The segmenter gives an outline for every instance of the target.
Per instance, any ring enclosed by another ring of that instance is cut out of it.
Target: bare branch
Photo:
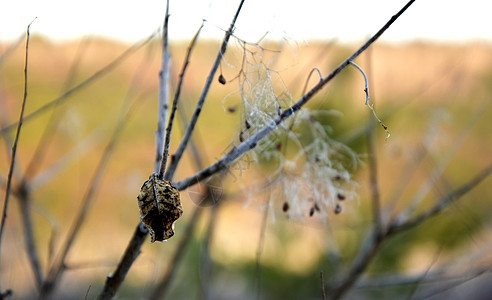
[[[23,225],[26,251],[28,255],[32,270],[34,274],[36,285],[39,291],[42,286],[44,280],[39,259],[38,253],[35,242],[33,230],[31,210],[31,201],[30,197],[29,192],[24,183],[22,183],[21,188],[19,200],[20,203],[19,208],[21,212],[22,219]]]
[[[325,287],[324,274],[322,270],[320,273],[320,280],[322,295],[322,299],[325,300],[326,300],[326,294]]]
[[[99,300],[108,299],[112,299],[116,293],[127,274],[133,263],[136,259],[140,253],[141,246],[147,237],[148,233],[147,227],[141,223],[139,223],[136,228],[134,233],[114,273],[110,274],[107,278],[103,289],[99,295],[97,299]]]
[[[410,218],[410,217],[416,210],[425,197],[433,187],[435,183],[443,174],[446,168],[463,144],[468,136],[469,136],[472,130],[478,122],[483,114],[487,105],[489,104],[488,101],[484,101],[481,106],[473,116],[465,127],[461,132],[456,140],[444,156],[440,157],[438,164],[434,169],[428,178],[421,186],[415,194],[407,208],[397,217],[399,219],[398,223],[403,223]],[[433,142],[432,140],[432,135],[426,138],[428,144]]]
[[[367,132],[366,139],[368,155],[369,181],[371,193],[373,213],[374,222],[375,230],[380,233],[382,232],[382,223],[380,191],[379,187],[378,178],[378,168],[376,152],[372,127],[373,129],[372,123],[369,118],[367,126],[368,128]],[[351,63],[358,68],[364,76],[365,82],[366,105],[369,99],[369,84],[366,76],[363,70],[353,62]],[[369,59],[368,68],[368,72],[372,71],[371,64],[371,53],[370,48],[366,53]],[[371,86],[371,90],[374,94],[374,92]]]
[[[175,172],[177,166],[182,157],[183,153],[187,146],[195,127],[207,96],[211,85],[222,58],[226,51],[228,42],[234,30],[235,24],[245,0],[242,0],[239,5],[239,6],[227,32],[225,34],[224,39],[221,46],[218,54],[210,72],[208,76],[195,110],[186,130],[183,138],[175,154],[174,154],[169,167],[166,172],[164,178],[172,179]]]
[[[204,24],[202,23],[189,45],[186,56],[185,61],[183,65],[182,70],[179,76],[180,79],[173,99],[172,108],[168,123],[166,130],[165,140],[164,147],[162,155],[162,161],[160,166],[159,177],[162,178],[165,170],[169,153],[169,149],[173,124],[178,103],[184,78],[185,73],[189,64],[189,60],[193,49],[196,44],[197,39],[202,28]]]
[[[354,259],[351,267],[346,276],[340,281],[339,285],[334,288],[329,294],[329,299],[339,299],[348,291],[349,291],[359,278],[360,276],[371,262],[379,250],[381,245],[384,240],[384,236],[375,230],[375,227],[373,227],[365,242],[361,247],[361,249],[357,255]]]
[[[434,207],[418,216],[402,224],[396,223],[390,224],[386,230],[381,234],[373,230],[359,252],[347,275],[341,280],[339,285],[334,289],[330,295],[330,299],[340,299],[355,283],[363,272],[372,261],[375,256],[378,252],[382,244],[390,237],[394,235],[413,228],[429,218],[437,214],[450,203],[467,193],[492,173],[492,163],[484,170],[466,184],[450,193],[439,201]]]
[[[45,156],[47,150],[52,140],[53,134],[59,123],[60,119],[57,115],[57,109],[61,102],[55,102],[51,115],[43,132],[32,157],[26,169],[24,177],[30,177],[37,173],[37,170],[41,164]],[[67,79],[64,85],[63,91],[69,88],[74,78],[82,57],[88,44],[88,40],[83,40],[79,45],[75,57],[68,73]]]
[[[426,220],[435,215],[439,213],[449,205],[449,204],[458,199],[467,193],[479,184],[485,179],[492,173],[492,164],[490,164],[472,179],[460,187],[452,191],[440,199],[433,207],[417,216],[407,220],[403,223],[396,220],[389,225],[387,235],[393,234],[401,231],[410,229],[422,223]]]
[[[264,211],[261,225],[259,238],[256,253],[256,279],[255,277],[256,285],[257,299],[259,300],[261,297],[261,257],[264,249],[266,229],[267,227],[268,216],[270,205],[269,201],[268,201]]]
[[[24,121],[28,121],[33,118],[45,112],[54,106],[64,102],[68,100],[70,96],[71,96],[88,85],[98,81],[96,80],[108,73],[114,69],[132,54],[145,45],[151,41],[154,37],[156,33],[154,33],[148,37],[148,38],[133,45],[106,66],[97,71],[92,75],[80,83],[65,92],[57,98],[52,100],[29,114],[25,116]],[[14,128],[17,124],[11,124],[1,129],[0,133],[2,134]]]
[[[266,137],[273,131],[284,121],[295,113],[303,106],[329,82],[335,77],[348,65],[380,37],[398,18],[416,0],[411,0],[396,14],[373,36],[348,58],[304,95],[294,104],[289,108],[285,110],[277,117],[272,121],[270,125],[265,127],[233,149],[216,162],[207,168],[202,170],[194,175],[179,182],[175,185],[178,189],[182,190],[207,178],[226,168],[234,161],[242,156],[251,149],[255,148],[259,141]]]
[[[3,235],[6,218],[11,188],[13,171],[14,171],[17,148],[18,142],[20,135],[21,128],[24,120],[24,115],[25,105],[27,97],[28,65],[28,52],[30,33],[30,27],[35,19],[27,26],[26,37],[25,59],[24,76],[24,91],[20,114],[15,138],[12,150],[10,165],[7,180],[7,184],[4,201],[3,211],[0,230],[0,248],[1,246],[1,240]]]
[[[169,0],[166,3],[166,11],[164,19],[162,41],[163,45],[162,50],[161,69],[159,75],[159,90],[158,113],[158,121],[156,133],[156,157],[154,167],[154,172],[159,172],[165,159],[162,155],[165,147],[165,126],[169,109],[169,87],[171,64],[171,59],[168,47],[168,40]],[[162,179],[162,174],[158,177]]]
[[[199,204],[194,211],[183,233],[183,235],[173,254],[166,271],[159,281],[150,298],[151,299],[164,299],[174,274],[176,273],[177,267],[181,261],[191,238],[196,227],[198,219],[202,214],[203,208],[200,204],[203,203],[214,203],[212,198],[215,196],[211,188],[208,185],[205,193],[201,199]],[[197,137],[195,136],[190,141],[190,145],[193,161],[197,169],[203,168],[202,158],[198,152],[197,141],[196,142]],[[182,107],[179,111],[181,114],[181,121],[184,123],[186,119],[184,110]],[[216,211],[219,204],[217,203],[213,210]],[[213,219],[209,221],[213,224]],[[183,124],[183,128],[187,125]],[[216,179],[221,180],[222,178]]]
[[[207,178],[223,170],[232,162],[256,146],[257,142],[265,137],[270,133],[283,121],[292,115],[297,111],[309,100],[328,82],[332,79],[354,59],[365,50],[381,36],[384,32],[415,0],[411,0],[395,15],[370,39],[336,69],[326,77],[322,79],[319,83],[290,108],[284,111],[268,126],[264,128],[252,137],[235,148],[211,166],[199,172],[193,176],[175,184],[178,189],[182,190]],[[175,169],[189,141],[212,81],[221,59],[226,49],[228,40],[232,34],[233,28],[244,1],[241,1],[240,5],[237,11],[230,28],[226,33],[220,50],[213,67],[208,77],[195,111],[181,143],[165,174],[164,178],[172,179]],[[109,299],[113,297],[116,290],[124,279],[124,277],[129,268],[136,258],[136,255],[133,256],[128,253],[138,253],[144,240],[134,236],[131,240],[120,263],[129,266],[119,273],[116,287],[111,294],[106,293],[107,287],[112,282],[114,277],[109,278],[99,299]],[[139,223],[137,230],[142,227]]]
[[[65,260],[68,253],[87,215],[90,206],[97,190],[107,164],[119,139],[124,126],[128,123],[131,113],[135,112],[135,108],[133,107],[128,108],[126,104],[122,108],[119,119],[111,137],[103,152],[102,156],[97,166],[93,176],[90,182],[82,203],[82,205],[69,231],[67,240],[60,251],[51,268],[42,289],[40,298],[43,299],[49,298],[65,268]]]
[[[169,261],[169,265],[166,271],[160,280],[149,299],[153,300],[164,299],[167,290],[179,263],[185,254],[184,250],[191,238],[193,232],[197,223],[199,217],[204,210],[200,207],[196,207],[185,230],[183,234],[183,238],[181,239]]]
[[[203,249],[201,253],[200,285],[203,296],[203,299],[214,299],[214,297],[210,295],[211,291],[212,284],[212,275],[211,271],[212,263],[210,255],[211,247],[211,242],[212,244],[215,229],[218,219],[218,212],[222,202],[221,200],[212,206],[207,227],[205,233],[202,244]]]

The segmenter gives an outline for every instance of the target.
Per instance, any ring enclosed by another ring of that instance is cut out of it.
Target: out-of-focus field
[[[66,237],[99,161],[126,101],[131,104],[131,113],[105,169],[86,221],[69,254],[63,280],[56,293],[57,298],[83,299],[90,285],[89,300],[97,295],[107,275],[113,271],[128,242],[139,219],[136,197],[142,184],[153,171],[161,45],[155,40],[127,58],[116,68],[72,94],[58,105],[24,122],[18,146],[13,190],[24,177],[30,183],[35,240],[44,273]],[[434,183],[423,199],[420,210],[430,206],[437,199],[469,179],[492,161],[492,97],[492,45],[479,43],[448,45],[415,42],[406,44],[377,44],[355,60],[368,74],[371,96],[379,116],[389,128],[392,137],[385,142],[385,134],[365,105],[363,76],[353,67],[346,69],[308,104],[310,109],[336,109],[342,116],[325,121],[333,128],[333,136],[352,147],[366,163],[365,129],[368,121],[374,123],[382,205],[398,211],[406,206],[427,181]],[[250,299],[255,297],[256,282],[260,277],[263,299],[320,299],[319,273],[323,271],[327,282],[337,278],[332,255],[337,252],[344,262],[350,262],[371,219],[371,210],[367,167],[363,165],[354,175],[357,182],[359,199],[345,203],[341,215],[309,216],[290,221],[282,211],[282,197],[272,203],[263,244],[261,277],[255,270],[265,199],[262,193],[248,202],[243,196],[250,177],[257,176],[252,165],[243,170],[231,169],[218,188],[225,197],[217,213],[210,249],[211,264],[209,277],[203,278],[203,272],[210,264],[203,256],[211,207],[205,207],[196,231],[174,278],[168,294],[181,299],[189,299],[202,293],[204,282],[215,299]],[[390,240],[370,267],[370,274],[419,274],[431,266],[438,267],[455,257],[461,261],[489,248],[491,241],[489,216],[492,212],[492,180],[488,179],[436,217],[402,236]],[[106,40],[88,39],[64,43],[53,43],[35,36],[29,47],[28,89],[26,116],[80,83],[120,55],[129,46]],[[211,164],[239,142],[240,113],[227,111],[240,103],[236,76],[241,68],[241,52],[238,44],[232,43],[221,67],[227,82],[226,86],[214,81],[194,134],[205,166]],[[356,49],[358,45],[291,42],[287,45],[265,44],[263,61],[281,77],[294,100],[300,97],[310,71],[316,67],[324,77]],[[166,269],[194,209],[199,186],[182,192],[184,215],[176,224],[176,235],[165,243],[145,244],[120,293],[120,300],[147,296]],[[27,257],[18,200],[14,193],[9,206],[5,232],[1,244],[0,287],[14,289],[15,299],[28,298],[36,289]],[[0,123],[3,128],[17,122],[23,93],[24,42],[7,52],[9,44],[0,44]],[[200,42],[193,53],[182,91],[181,107],[190,115],[218,50],[218,41]],[[14,127],[0,138],[0,185],[3,198],[9,165],[9,153],[15,132]],[[171,44],[172,66],[171,95],[176,86],[188,44]],[[51,117],[56,125],[33,172],[25,174]],[[174,179],[178,181],[197,171],[187,152]],[[170,147],[176,149],[183,131],[182,120],[178,118]],[[370,290],[367,295],[393,297],[401,290],[388,288],[384,292]],[[315,72],[309,81],[310,87],[317,82],[319,76]],[[441,168],[443,173],[434,180],[428,178]],[[481,256],[484,264],[491,264],[490,257]],[[396,204],[392,199],[401,196]]]

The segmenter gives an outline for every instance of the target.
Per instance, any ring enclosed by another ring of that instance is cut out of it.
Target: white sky
[[[71,39],[86,35],[95,35],[130,41],[135,41],[146,37],[161,25],[165,10],[165,0],[89,0],[81,1],[59,0],[2,0],[0,4],[0,40],[13,40],[24,34],[27,25],[36,17],[38,18],[30,29],[32,34],[40,33],[57,40]],[[374,33],[395,13],[408,1],[406,0],[246,0],[236,26],[235,34],[241,38],[251,42],[258,40],[267,31],[271,32],[271,37],[289,37],[297,40],[310,39],[338,39],[344,41],[362,40]],[[492,42],[492,0],[417,0],[407,11],[383,36],[384,41],[405,41],[416,39],[465,42],[469,40],[478,40]],[[236,10],[239,0],[171,0],[170,38],[191,38],[203,19],[208,19],[208,25],[202,35],[221,38],[223,34],[215,26],[226,29],[229,25]]]

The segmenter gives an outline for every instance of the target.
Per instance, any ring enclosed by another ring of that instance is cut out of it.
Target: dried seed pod
[[[335,215],[336,214],[338,214],[342,211],[342,207],[338,204],[337,204],[334,210]]]
[[[245,120],[245,127],[246,129],[250,129],[251,128],[251,124],[247,121],[249,120]]]
[[[228,112],[232,113],[236,112],[237,108],[237,106],[229,106],[227,109]]]
[[[218,78],[218,81],[223,85],[227,84],[226,83],[226,79],[225,78],[221,73]]]
[[[342,201],[346,199],[346,196],[345,195],[341,193],[337,193],[337,196],[338,200]]]
[[[167,240],[174,235],[174,222],[183,214],[183,210],[181,204],[179,191],[166,180],[160,180],[157,174],[153,173],[143,185],[137,198],[139,209],[141,222],[147,226],[151,235],[151,242]]]
[[[282,208],[283,212],[287,212],[288,211],[290,207],[288,202],[284,202]]]
[[[315,209],[316,208],[312,207],[311,208],[309,212],[309,216],[312,217],[314,215]]]

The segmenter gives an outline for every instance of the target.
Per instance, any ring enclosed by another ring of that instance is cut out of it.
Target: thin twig
[[[7,212],[12,181],[12,178],[15,165],[15,161],[17,149],[18,142],[20,135],[21,128],[24,120],[24,115],[25,105],[27,97],[28,76],[28,52],[30,33],[30,27],[36,18],[27,26],[26,39],[25,57],[24,78],[24,88],[23,97],[19,119],[17,126],[17,129],[14,142],[12,149],[11,159],[10,164],[9,171],[7,179],[7,184],[4,201],[3,211],[0,229],[0,248],[1,246],[1,240],[3,235],[5,223],[7,216]]]
[[[24,177],[30,177],[35,175],[45,156],[47,150],[54,136],[53,133],[56,129],[61,119],[62,118],[57,117],[57,109],[62,102],[55,102],[51,115],[43,132],[32,157],[26,169]],[[79,66],[82,56],[85,52],[87,40],[83,40],[79,45],[75,57],[68,73],[67,79],[64,85],[62,92],[68,89],[72,83]]]
[[[143,41],[138,42],[126,50],[115,59],[111,62],[80,83],[65,92],[57,98],[50,101],[34,111],[25,116],[24,121],[28,121],[34,118],[43,113],[52,107],[61,103],[65,102],[71,96],[88,85],[98,81],[96,80],[108,73],[114,69],[124,61],[129,56],[150,42],[154,38],[155,34],[155,32]],[[11,124],[1,129],[0,133],[3,134],[13,129],[17,124]]]
[[[196,207],[190,219],[190,221],[187,225],[182,237],[173,254],[169,261],[169,265],[166,271],[163,275],[158,284],[148,299],[153,300],[164,299],[167,290],[175,272],[179,264],[185,253],[184,249],[188,244],[190,240],[197,223],[199,217],[204,210],[200,207]]]
[[[157,172],[161,169],[165,159],[168,159],[162,157],[165,147],[165,127],[169,109],[169,87],[171,64],[171,58],[168,47],[168,40],[169,0],[166,0],[166,9],[163,26],[162,45],[163,43],[162,50],[161,69],[159,75],[159,90],[158,113],[158,121],[156,133],[156,157],[154,167],[154,172]],[[159,179],[163,177],[159,172]]]
[[[445,170],[452,160],[453,158],[469,136],[473,129],[478,123],[490,102],[491,101],[484,101],[480,107],[467,123],[456,139],[451,148],[448,148],[445,154],[439,157],[439,162],[427,179],[420,187],[412,199],[406,210],[401,213],[398,217],[402,223],[403,222],[410,217],[416,210],[425,197],[431,190],[435,184],[436,181],[441,177]],[[430,136],[427,140],[427,144],[433,143]]]
[[[68,237],[51,268],[43,287],[40,298],[43,299],[49,298],[65,268],[65,260],[68,253],[83,223],[84,222],[93,199],[98,188],[106,166],[121,135],[122,130],[127,123],[132,113],[134,113],[136,109],[135,107],[128,107],[125,104],[122,108],[119,119],[110,139],[104,150],[101,158],[97,166],[86,193],[82,202],[82,205],[69,232]]]
[[[438,214],[449,205],[449,204],[458,199],[467,193],[479,184],[491,174],[492,174],[492,164],[490,164],[472,179],[463,185],[459,188],[452,191],[446,195],[441,198],[434,206],[422,213],[414,217],[403,222],[399,221],[399,219],[394,220],[389,226],[387,234],[393,234],[403,230],[407,230],[416,226],[422,223],[426,220],[433,216]]]
[[[442,285],[438,285],[432,290],[423,295],[416,299],[428,299],[434,296],[445,292],[449,290],[451,290],[474,279],[475,279],[480,276],[490,272],[491,268],[487,267],[488,268],[480,268],[472,274],[464,278],[461,278],[455,282],[451,282],[446,285],[443,287]]]
[[[225,169],[229,164],[255,147],[257,142],[262,139],[272,131],[279,124],[298,110],[310,99],[328,82],[332,79],[354,59],[359,55],[380,37],[394,22],[415,0],[411,0],[395,15],[370,39],[351,56],[336,69],[321,81],[295,104],[290,108],[286,110],[277,118],[275,122],[261,130],[255,135],[235,148],[211,166],[199,172],[193,176],[175,184],[178,189],[182,190],[207,178]],[[133,237],[132,237],[123,257],[119,263],[127,265],[126,273],[137,257],[129,255],[127,253],[138,253],[144,240]],[[171,164],[166,173],[174,174],[176,162],[172,159]],[[120,281],[118,287],[126,274],[120,272],[118,277]],[[212,76],[209,75],[208,81],[210,86],[214,72],[211,72]],[[233,27],[226,33],[226,37],[230,37]],[[102,293],[98,299],[110,299],[112,296],[101,297]],[[215,70],[216,70],[220,61],[220,57],[218,62],[216,59]],[[172,178],[172,176],[165,175],[165,178]],[[140,222],[136,230],[142,226]],[[197,112],[195,111],[194,117],[196,118]],[[234,19],[237,18],[238,11]],[[202,91],[203,96],[207,96]],[[224,48],[228,45],[223,44]],[[107,282],[104,289],[106,290]]]
[[[31,210],[31,199],[32,185],[28,181],[27,177],[31,176],[35,174],[43,159],[51,141],[53,136],[52,134],[59,122],[59,118],[55,117],[57,108],[59,103],[57,103],[46,126],[32,158],[26,169],[24,176],[19,187],[20,193],[19,201],[20,203],[19,207],[21,212],[23,225],[26,251],[34,274],[36,286],[40,292],[44,281],[44,280],[40,265],[38,253],[34,239]],[[65,84],[65,87],[68,88],[72,81],[79,64],[80,60],[85,48],[85,43],[81,43],[79,47]]]
[[[369,96],[368,81],[367,77],[365,73],[362,68],[352,61],[350,61],[350,65],[351,64],[357,68],[362,74],[364,78],[365,84],[365,86],[364,91],[366,95],[366,99],[365,104],[368,105],[368,102],[370,98]]]
[[[378,252],[382,244],[391,237],[397,234],[411,229],[418,225],[422,224],[424,221],[438,213],[453,201],[458,199],[464,195],[476,186],[492,173],[492,164],[485,169],[472,179],[461,187],[456,189],[440,199],[436,205],[427,211],[412,219],[402,224],[398,223],[391,223],[382,234],[373,230],[366,242],[361,248],[348,273],[340,282],[338,286],[334,289],[330,295],[330,299],[340,299],[355,283],[359,278],[362,273],[372,261],[375,256]]]
[[[230,164],[250,150],[256,147],[259,141],[263,139],[273,131],[284,121],[295,113],[302,107],[330,81],[340,73],[346,66],[363,52],[381,36],[398,18],[402,13],[408,9],[415,0],[411,0],[396,14],[373,36],[348,58],[304,95],[294,104],[279,115],[267,126],[263,128],[229,152],[220,159],[210,166],[191,176],[175,184],[178,189],[182,190],[227,168]]]
[[[371,193],[372,205],[375,230],[381,233],[382,227],[382,223],[380,191],[379,187],[378,178],[378,167],[373,132],[371,123],[368,122],[367,126],[371,129],[367,130],[366,138],[368,155],[369,175],[369,181]],[[366,105],[369,98],[369,84],[366,76],[362,69],[352,62],[353,65],[359,68],[359,69],[363,73],[366,84],[365,90],[366,94]],[[370,49],[366,52],[369,59],[368,68],[368,72],[372,72],[371,63],[371,53]],[[374,91],[371,86],[371,91],[374,96]]]
[[[360,282],[356,285],[356,289],[375,289],[379,290],[397,286],[410,285],[414,285],[420,282],[421,285],[428,284],[459,281],[465,279],[465,281],[475,278],[485,273],[490,272],[492,268],[490,265],[485,265],[473,270],[473,274],[468,270],[458,275],[447,276],[440,271],[429,273],[426,271],[420,274],[403,276],[400,274],[393,274],[380,278],[368,280]]]
[[[369,103],[368,101],[370,100],[369,93],[368,84],[368,80],[366,75],[362,68],[356,64],[352,61],[350,61],[350,65],[351,64],[357,68],[362,74],[364,78],[365,82],[365,87],[364,91],[366,95],[366,98],[365,105],[367,105],[378,122],[385,131],[387,134],[385,140],[388,140],[391,135],[389,131],[387,126],[383,123],[379,117],[378,117],[374,108],[374,103]]]
[[[342,279],[337,287],[332,290],[329,294],[329,299],[340,299],[345,293],[349,291],[356,282],[360,276],[367,267],[372,261],[376,254],[377,254],[380,247],[385,240],[385,236],[382,236],[381,233],[376,231],[374,226],[365,242],[361,247],[361,249],[353,261],[351,267],[346,276]]]
[[[37,289],[40,291],[44,280],[39,259],[38,253],[35,242],[33,230],[31,210],[31,204],[32,200],[29,194],[29,190],[27,189],[25,184],[21,184],[21,188],[19,200],[19,208],[21,213],[24,233],[26,251],[28,255],[29,259],[35,279]]]
[[[322,270],[320,273],[320,280],[322,295],[322,299],[325,300],[326,300],[326,294],[325,287],[324,274]]]
[[[195,127],[207,96],[211,85],[222,58],[226,51],[228,42],[234,30],[235,24],[245,0],[242,0],[239,5],[239,6],[227,32],[225,34],[221,47],[210,72],[208,76],[194,112],[179,146],[175,154],[174,154],[169,167],[166,171],[165,178],[172,179],[175,172],[177,166],[182,157],[183,153],[187,146]]]
[[[10,44],[6,50],[0,56],[0,67],[2,66],[4,62],[14,51],[24,40],[24,34],[21,34],[16,41]]]
[[[264,249],[266,230],[267,226],[268,216],[270,205],[269,201],[268,201],[264,212],[260,229],[260,233],[257,247],[256,256],[256,289],[257,295],[256,299],[260,300],[261,292],[261,257]]]
[[[127,274],[133,263],[139,255],[140,253],[141,246],[147,237],[148,235],[148,231],[147,227],[143,223],[139,223],[136,228],[132,237],[114,273],[108,275],[103,289],[99,295],[97,299],[99,300],[108,299],[112,299],[116,293]]]
[[[203,249],[201,253],[200,285],[202,290],[202,296],[205,300],[209,299],[213,299],[216,297],[211,297],[210,292],[212,285],[212,275],[211,271],[212,267],[212,263],[210,255],[211,248],[211,244],[213,240],[214,232],[218,219],[218,213],[221,206],[222,201],[219,201],[212,206],[211,210],[208,224],[205,235],[203,239],[202,245]]]
[[[183,65],[182,70],[179,76],[179,81],[174,97],[172,105],[171,113],[169,119],[166,129],[165,141],[162,156],[162,162],[160,166],[159,177],[163,177],[166,166],[169,153],[169,149],[170,143],[173,124],[181,91],[182,85],[184,81],[184,76],[190,61],[191,53],[195,46],[200,32],[204,25],[203,22],[202,24],[194,36],[188,48],[185,60]]]
[[[177,270],[177,268],[182,259],[186,249],[190,241],[197,224],[198,219],[202,214],[203,208],[201,203],[215,203],[213,198],[215,195],[211,188],[207,185],[205,193],[198,204],[190,218],[189,222],[184,231],[182,237],[173,254],[166,271],[158,282],[157,286],[152,293],[151,299],[164,299],[171,282]],[[197,169],[202,169],[203,167],[202,158],[198,150],[197,141],[196,142],[197,137],[195,136],[190,141],[190,148],[192,155],[193,162]],[[181,114],[181,119],[183,123],[185,123],[186,118],[184,109],[182,107],[179,111]],[[184,128],[187,124],[183,124]],[[220,178],[216,180],[223,180]],[[214,206],[214,212],[216,209]],[[212,219],[210,222],[213,223]]]
[[[122,257],[116,270],[113,274],[109,275],[101,292],[98,297],[99,300],[106,299],[112,299],[125,279],[127,274],[137,257],[148,233],[147,227],[139,221],[136,228],[135,232],[128,245]],[[156,135],[156,160],[154,164],[154,172],[159,172],[162,164],[162,157],[165,138],[163,132],[168,108],[166,103],[162,102],[160,97],[158,109],[158,121]],[[169,85],[169,73],[166,77],[162,72],[166,71],[165,62],[169,57],[166,53],[168,40],[167,39],[167,35],[169,12],[169,4],[167,0],[165,20],[163,26],[163,57],[162,68],[160,75],[159,95],[164,95],[163,89],[167,89]],[[167,69],[171,68],[168,64]]]

